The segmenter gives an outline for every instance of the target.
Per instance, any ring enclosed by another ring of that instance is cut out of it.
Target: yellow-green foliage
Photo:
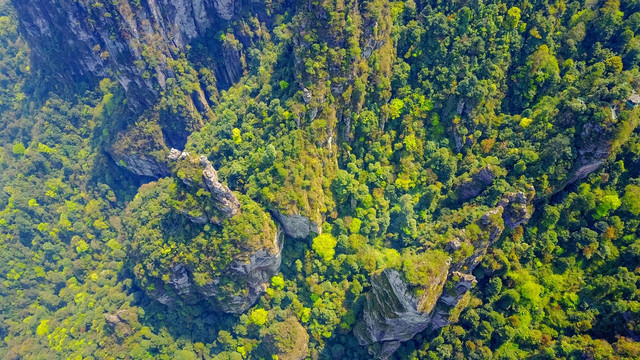
[[[326,211],[330,200],[325,195],[325,190],[323,186],[323,179],[331,178],[331,174],[327,172],[327,161],[331,162],[333,160],[324,158],[319,149],[307,139],[305,134],[300,131],[295,131],[287,136],[273,143],[273,148],[277,149],[274,157],[264,164],[264,169],[251,179],[256,182],[249,188],[249,193],[253,193],[254,189],[262,189],[255,194],[280,211],[288,214],[293,213],[305,215],[317,223],[321,222],[320,214]],[[262,153],[261,156],[273,156],[266,153]]]
[[[313,239],[312,246],[313,250],[315,250],[321,258],[328,262],[334,257],[335,253],[335,248],[337,244],[337,240],[329,233],[324,233]]]
[[[268,320],[269,314],[265,309],[259,308],[258,308],[251,310],[249,313],[249,318],[250,322],[259,326],[263,326]]]
[[[439,250],[433,250],[420,253],[414,253],[404,254],[404,258],[402,268],[406,278],[412,284],[423,286],[428,284],[436,279],[448,271],[448,263],[450,259],[449,255],[443,251]]]

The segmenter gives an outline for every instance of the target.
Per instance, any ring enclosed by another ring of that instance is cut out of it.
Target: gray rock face
[[[277,211],[273,211],[272,214],[277,221],[282,225],[285,234],[290,237],[297,239],[302,239],[308,237],[312,233],[321,234],[321,230],[320,226],[305,216],[296,214],[288,215],[283,214]]]
[[[531,219],[532,214],[530,210],[530,201],[522,191],[514,194],[506,194],[505,196],[498,205],[503,207],[503,220],[505,225],[512,230]]]
[[[194,280],[192,271],[182,264],[178,264],[173,267],[167,289],[157,289],[149,295],[166,306],[173,306],[180,302],[188,304],[195,304],[199,302],[208,300],[215,304],[216,309],[228,313],[238,314],[244,312],[256,302],[268,286],[270,280],[278,271],[281,263],[282,239],[282,233],[279,231],[273,243],[278,252],[272,253],[266,249],[258,251],[252,254],[245,260],[234,260],[222,271],[222,275],[202,285],[198,285]],[[221,283],[224,278],[233,279],[234,283],[241,284],[241,290],[236,293],[228,293],[221,289]]]
[[[432,332],[450,324],[450,320],[451,310],[457,306],[463,297],[477,282],[475,276],[458,272],[453,272],[451,278],[454,284],[451,291],[446,292],[440,297],[433,313],[433,316],[428,327]]]
[[[362,316],[354,328],[354,332],[360,344],[369,347],[370,353],[380,359],[388,359],[403,342],[409,340],[422,331],[435,331],[451,323],[451,314],[466,294],[477,282],[475,277],[471,274],[491,246],[501,235],[506,227],[513,229],[531,218],[532,208],[530,203],[533,198],[533,188],[527,195],[523,192],[505,194],[497,207],[484,213],[476,222],[481,231],[477,239],[473,239],[474,251],[470,256],[449,266],[449,271],[443,271],[441,278],[434,278],[425,288],[425,293],[418,299],[408,292],[407,285],[399,273],[394,270],[384,270],[381,274],[372,276],[371,289],[366,295],[366,301]],[[445,249],[452,252],[460,248],[463,242],[469,242],[463,229],[457,239],[453,239],[445,245]]]
[[[126,154],[121,156],[112,154],[112,157],[117,164],[125,168],[129,171],[137,175],[158,178],[164,177],[170,175],[170,171],[166,163],[159,161],[154,156],[143,154]]]
[[[379,343],[391,342],[390,346],[398,347],[400,342],[409,340],[416,334],[426,329],[431,316],[422,312],[418,311],[418,300],[408,290],[405,282],[398,271],[387,269],[371,278],[371,289],[366,295],[366,301],[362,319],[355,327],[354,332],[360,344],[364,346]]]
[[[554,189],[554,193],[561,191],[566,187],[571,184],[586,177],[600,167],[609,156],[611,151],[611,144],[610,140],[611,136],[607,134],[610,131],[601,125],[586,123],[580,134],[580,141],[576,144],[577,152],[577,158],[574,163],[573,170],[566,180]]]
[[[457,187],[456,192],[460,200],[465,201],[476,197],[489,186],[490,186],[494,179],[495,175],[492,170],[490,166],[481,169],[480,171],[463,182]]]
[[[68,80],[99,79],[113,73],[125,89],[149,95],[156,95],[155,84],[164,87],[166,79],[173,76],[168,68],[166,59],[173,58],[172,51],[183,50],[189,41],[201,35],[216,22],[232,19],[240,5],[240,0],[146,0],[138,3],[125,0],[104,2],[101,7],[92,6],[93,2],[73,0],[12,0],[18,14],[22,32],[31,46],[33,56],[44,66],[49,66],[59,78]],[[145,48],[150,49],[158,61],[149,64],[142,53]],[[130,99],[145,103],[150,100],[142,96],[137,96]],[[158,76],[144,77],[145,70]]]
[[[482,258],[489,248],[502,234],[506,226],[511,230],[531,219],[533,208],[530,204],[533,197],[533,189],[531,189],[532,193],[529,197],[522,192],[505,194],[497,207],[488,211],[480,217],[476,223],[480,228],[482,232],[478,240],[473,243],[474,249],[473,253],[467,258],[462,261],[452,265],[452,271],[462,271],[465,273],[470,274],[480,262]],[[462,238],[457,240],[468,241],[463,233]]]
[[[355,325],[354,332],[361,346],[369,346],[369,352],[378,359],[389,359],[402,342],[412,339],[417,334],[426,330],[435,331],[451,323],[450,316],[452,311],[459,303],[465,294],[472,288],[476,281],[475,276],[455,271],[444,274],[443,279],[434,279],[434,282],[447,281],[453,283],[449,290],[442,293],[435,294],[437,301],[431,306],[425,308],[418,305],[421,300],[429,297],[428,293],[424,294],[420,300],[416,298],[408,292],[407,285],[396,270],[384,270],[381,274],[372,276],[371,283],[372,287],[366,296],[366,301],[361,320]],[[443,287],[429,286],[426,291],[435,291]]]
[[[231,41],[225,40],[222,45],[220,57],[220,61],[218,61],[216,69],[216,74],[219,84],[223,87],[229,87],[238,81],[243,76],[245,65],[244,58],[239,43],[235,43]]]
[[[205,189],[209,191],[213,196],[218,205],[218,209],[228,218],[232,217],[238,213],[240,209],[240,204],[239,202],[231,190],[219,182],[217,174],[210,161],[205,156],[201,156],[200,163],[203,168],[202,177]]]

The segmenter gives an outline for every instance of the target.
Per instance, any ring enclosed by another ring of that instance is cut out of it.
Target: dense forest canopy
[[[0,359],[518,359],[639,359],[640,355],[640,0],[316,0],[223,0],[0,0]]]

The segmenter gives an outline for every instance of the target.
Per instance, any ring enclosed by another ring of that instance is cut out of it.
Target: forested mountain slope
[[[221,0],[0,0],[0,347],[1,359],[524,359],[640,359],[640,107],[640,0],[299,1]]]

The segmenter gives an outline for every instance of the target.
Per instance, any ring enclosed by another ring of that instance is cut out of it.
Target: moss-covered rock
[[[240,197],[242,211],[234,216],[222,219],[219,225],[193,223],[189,217],[198,215],[198,204],[205,210],[207,197],[198,200],[180,184],[169,177],[156,182],[144,185],[129,207],[124,222],[130,237],[129,250],[132,268],[139,285],[153,298],[166,305],[193,304],[203,301],[211,302],[218,310],[233,313],[243,312],[256,301],[270,279],[277,271],[280,265],[281,242],[280,235],[270,215],[257,204],[246,197]],[[185,217],[184,202],[192,202],[196,205]]]
[[[124,131],[118,133],[115,140],[108,150],[115,163],[120,166],[137,175],[158,178],[170,175],[170,171],[166,159],[166,154],[169,150],[166,146],[161,128],[155,120],[146,119],[141,121],[135,126],[131,126]]]

